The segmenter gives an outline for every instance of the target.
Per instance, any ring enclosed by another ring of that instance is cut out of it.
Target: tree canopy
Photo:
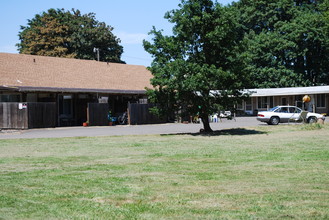
[[[329,83],[329,68],[328,33],[327,29],[328,25],[328,21],[325,17],[329,10],[323,4],[327,1],[315,0],[241,0],[231,6],[237,8],[237,10],[243,38],[242,42],[245,46],[244,56],[248,65],[246,71],[250,72],[254,87],[262,87],[260,88],[321,85]]]
[[[163,114],[173,111],[182,115],[186,114],[193,115],[198,114],[202,119],[206,131],[210,131],[208,116],[219,109],[229,109],[245,96],[240,92],[246,88],[270,88],[298,86],[323,85],[329,83],[329,25],[328,0],[241,0],[225,7],[212,0],[181,0],[179,8],[166,13],[165,17],[170,22],[174,24],[172,36],[164,36],[161,31],[154,27],[149,34],[154,36],[151,42],[144,41],[144,49],[154,57],[150,69],[154,77],[151,82],[154,88],[148,90],[148,94],[152,101],[159,104],[158,113]]]
[[[159,105],[158,113],[163,114],[169,114],[173,111],[180,114],[182,117],[189,116],[199,115],[203,122],[205,131],[211,131],[208,119],[209,115],[218,111],[219,104],[227,109],[234,104],[234,99],[236,100],[242,97],[241,89],[248,87],[248,76],[239,70],[245,65],[238,55],[240,54],[240,48],[237,40],[239,39],[234,11],[223,7],[219,3],[214,3],[210,0],[183,0],[179,5],[179,9],[173,10],[167,13],[164,17],[174,24],[173,31],[173,36],[164,36],[162,32],[153,28],[150,34],[154,35],[153,42],[144,41],[144,47],[154,58],[150,69],[154,77],[151,81],[154,88],[147,91],[151,100]]]
[[[46,12],[35,15],[35,17],[28,21],[27,26],[21,26],[21,30],[19,34],[20,43],[16,44],[20,53],[27,54],[47,56],[64,57],[83,59],[96,59],[94,48],[98,48],[101,61],[105,61],[123,63],[121,56],[123,52],[123,48],[120,44],[120,40],[112,33],[113,29],[112,27],[96,20],[95,13],[83,14],[78,10],[66,11],[63,9],[50,9]]]

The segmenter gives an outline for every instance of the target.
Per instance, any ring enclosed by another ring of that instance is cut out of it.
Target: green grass
[[[49,139],[0,140],[0,219],[329,219],[329,126],[318,126],[294,125],[292,126],[268,126],[246,129],[235,129],[218,132],[213,135],[180,135],[77,138]]]

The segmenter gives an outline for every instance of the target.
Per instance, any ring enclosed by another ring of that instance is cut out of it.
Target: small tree
[[[154,35],[152,43],[144,40],[144,47],[146,51],[152,55],[154,59],[150,68],[154,78],[150,81],[154,88],[148,90],[148,94],[152,102],[158,103],[158,107],[154,110],[159,114],[168,114],[172,112],[176,112],[183,116],[200,115],[206,132],[212,131],[208,119],[210,114],[218,111],[218,104],[224,109],[230,108],[244,96],[240,91],[248,86],[248,76],[244,75],[242,70],[244,65],[239,56],[240,52],[240,36],[237,30],[236,13],[233,8],[227,7],[222,7],[219,3],[214,3],[210,0],[182,0],[179,9],[168,12],[165,16],[170,22],[175,24],[173,28],[173,36],[165,36],[154,28],[150,33]]]
[[[21,42],[17,44],[19,53],[36,55],[62,57],[69,57],[81,59],[95,59],[95,54],[93,50],[95,48],[99,48],[100,58],[101,61],[106,61],[122,63],[121,56],[123,52],[123,47],[119,45],[120,41],[112,32],[113,28],[107,25],[103,22],[100,22],[95,19],[95,14],[91,13],[82,15],[79,10],[66,11],[63,9],[49,9],[48,11],[41,14],[37,14],[33,19],[28,20],[28,26],[21,26],[21,32],[19,32],[19,37]]]

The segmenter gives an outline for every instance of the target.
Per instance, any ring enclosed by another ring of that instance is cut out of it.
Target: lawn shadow
[[[217,136],[232,135],[236,135],[240,136],[245,135],[266,134],[267,134],[267,132],[254,130],[253,129],[237,128],[234,128],[230,129],[218,130],[211,132],[205,132],[201,130],[199,131],[201,132],[191,133],[184,133],[170,134],[166,134],[162,136],[171,135],[183,135],[202,136]]]

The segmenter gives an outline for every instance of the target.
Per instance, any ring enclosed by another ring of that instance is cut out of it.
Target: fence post
[[[127,112],[128,118],[128,124],[131,125],[131,110],[130,112],[131,105],[129,101],[128,104]]]

